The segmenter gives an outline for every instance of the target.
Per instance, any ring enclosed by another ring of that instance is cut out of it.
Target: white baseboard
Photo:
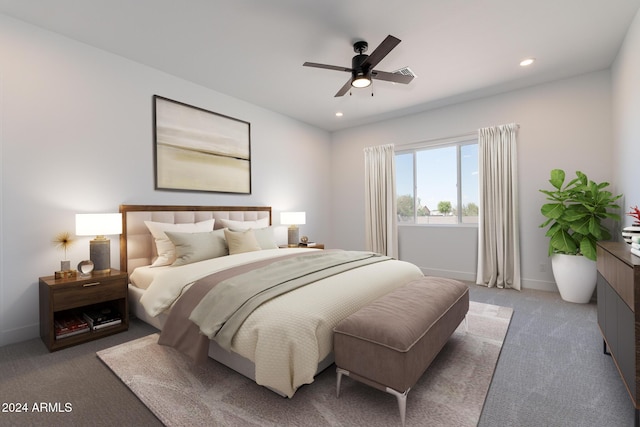
[[[559,291],[555,282],[551,282],[532,279],[521,279],[522,287],[524,289],[528,289],[545,291],[559,293]]]
[[[449,278],[464,281],[470,281],[475,283],[476,278],[476,274],[471,272],[466,272],[428,268],[421,268],[422,273],[429,276],[436,276]],[[532,279],[527,279],[521,278],[521,285],[522,289],[529,289],[560,293],[559,292],[555,282],[551,282]]]
[[[40,331],[39,324],[34,324],[28,326],[0,332],[0,347],[11,344],[26,341],[35,338],[39,337]]]

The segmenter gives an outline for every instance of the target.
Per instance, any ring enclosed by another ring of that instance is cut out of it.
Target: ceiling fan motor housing
[[[355,55],[352,59],[352,73],[354,76],[359,75],[364,75],[369,74],[369,67],[363,67],[363,63],[365,62],[369,55],[362,54],[358,54],[360,55]]]

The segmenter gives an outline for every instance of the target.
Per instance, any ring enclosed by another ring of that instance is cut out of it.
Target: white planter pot
[[[596,286],[597,276],[597,271],[596,262],[582,256],[559,254],[554,254],[552,257],[552,268],[555,280],[563,300],[575,303],[588,303],[592,296]]]

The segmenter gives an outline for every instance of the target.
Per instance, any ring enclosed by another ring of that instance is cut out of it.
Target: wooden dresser
[[[625,243],[617,242],[599,242],[597,248],[597,267],[598,271],[597,292],[597,308],[598,324],[604,339],[604,351],[610,353],[632,400],[635,410],[635,425],[639,427],[640,379],[640,258],[631,254],[629,246]]]

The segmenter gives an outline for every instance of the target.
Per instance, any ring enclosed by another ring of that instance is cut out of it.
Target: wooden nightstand
[[[53,275],[39,278],[40,332],[40,336],[49,350],[53,351],[127,330],[129,325],[128,310],[128,274],[112,268],[109,274],[94,274],[88,277],[79,277],[68,279],[55,279]],[[56,338],[54,330],[54,320],[71,314],[76,314],[82,318],[83,311],[106,307],[116,310],[120,313],[121,323],[71,336]]]
[[[316,243],[316,244],[312,246],[308,246],[300,244],[296,247],[300,248],[319,249],[324,249],[324,244],[322,243]],[[290,246],[286,245],[281,245],[278,247],[283,248],[287,248]]]

